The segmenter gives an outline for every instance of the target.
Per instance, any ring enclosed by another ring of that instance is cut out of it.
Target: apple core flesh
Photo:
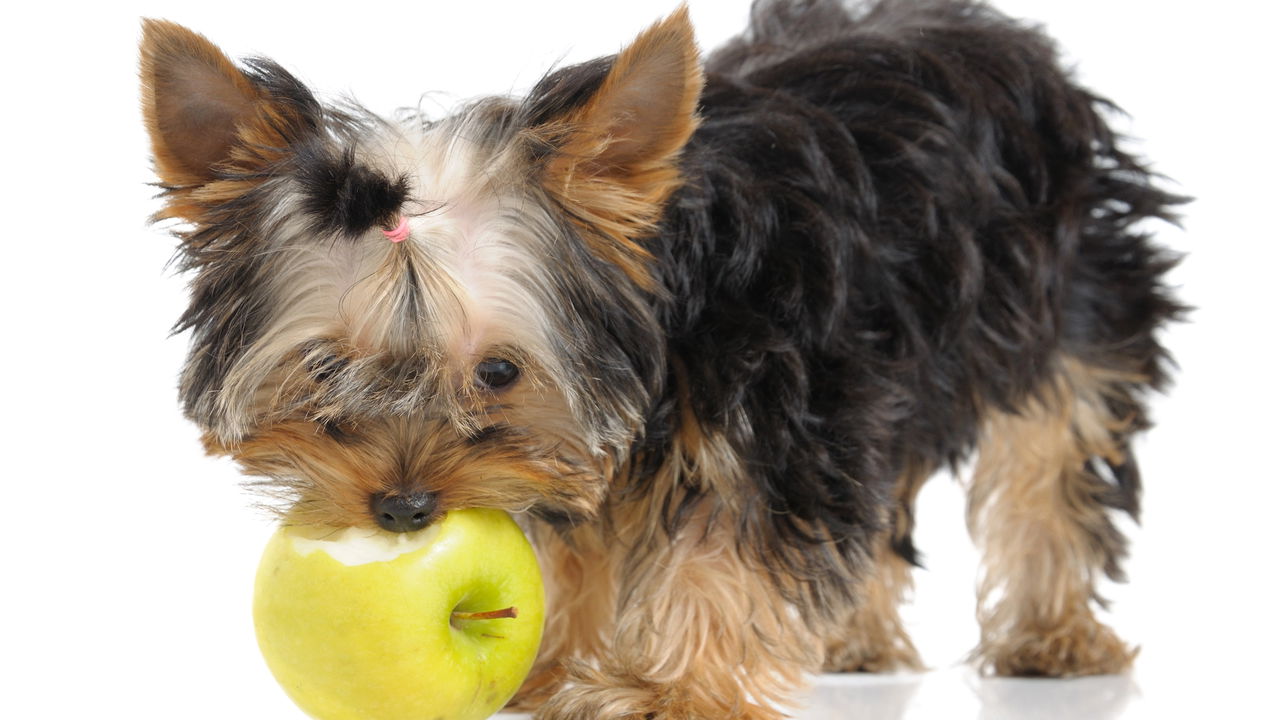
[[[253,612],[260,648],[274,675],[299,708],[321,720],[481,720],[496,712],[511,698],[531,668],[542,635],[544,594],[535,556],[519,527],[502,511],[477,509],[453,511],[425,530],[404,535],[363,529],[281,528],[268,543],[258,571]]]

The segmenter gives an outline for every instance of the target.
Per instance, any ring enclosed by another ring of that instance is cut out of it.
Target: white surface
[[[419,90],[442,90],[456,98],[527,88],[551,63],[609,53],[674,5],[674,0],[477,3],[450,2],[310,4],[308,10],[240,0],[195,3],[132,1],[90,4],[40,3],[14,10],[0,30],[5,78],[2,274],[4,418],[0,540],[5,562],[0,601],[0,718],[299,718],[257,657],[249,613],[249,592],[258,555],[270,532],[228,462],[202,458],[197,432],[178,412],[174,389],[186,339],[165,337],[184,304],[183,282],[164,269],[174,243],[143,221],[155,208],[137,106],[135,59],[139,15],[167,17],[196,27],[236,55],[258,52],[275,57],[325,92],[351,91],[377,111],[415,103]],[[1165,230],[1164,241],[1193,253],[1174,277],[1199,312],[1167,336],[1183,368],[1173,397],[1155,402],[1160,427],[1139,445],[1147,484],[1145,526],[1135,535],[1129,585],[1106,590],[1115,601],[1114,626],[1143,648],[1133,677],[1064,682],[978,681],[957,664],[976,639],[972,594],[976,559],[964,538],[961,491],[947,479],[933,482],[921,497],[919,541],[931,570],[918,573],[919,593],[906,615],[927,663],[942,670],[920,677],[823,679],[804,718],[1072,718],[1277,717],[1271,688],[1277,631],[1272,588],[1279,484],[1273,459],[1276,389],[1272,344],[1279,237],[1275,225],[1274,12],[1266,3],[1079,0],[1070,3],[1003,0],[1002,8],[1048,22],[1086,81],[1130,110],[1135,146],[1199,200],[1186,211],[1185,232]],[[746,0],[692,0],[703,46],[711,46],[742,27]]]

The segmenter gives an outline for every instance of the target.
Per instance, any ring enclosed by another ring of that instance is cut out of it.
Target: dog
[[[779,718],[809,673],[919,669],[921,661],[897,613],[919,555],[912,541],[914,499],[927,477],[974,457],[966,519],[984,557],[975,663],[988,674],[1057,677],[1123,672],[1136,652],[1094,616],[1099,578],[1121,579],[1127,544],[1115,516],[1138,514],[1141,483],[1131,439],[1150,426],[1145,397],[1168,384],[1173,361],[1156,336],[1184,312],[1164,278],[1178,258],[1153,241],[1152,221],[1174,222],[1183,198],[1165,191],[1140,159],[1122,150],[1106,119],[1116,106],[1076,84],[1043,34],[971,0],[759,0],[746,32],[702,58],[685,8],[654,24],[618,54],[548,72],[525,98],[482,98],[439,120],[412,111],[384,119],[350,102],[327,105],[277,63],[258,57],[236,64],[202,36],[168,21],[145,20],[141,51],[142,106],[163,204],[153,219],[168,222],[180,243],[176,263],[190,278],[190,304],[175,327],[192,338],[179,393],[209,452],[234,458],[291,522],[415,532],[454,508],[497,507],[516,514],[536,546],[548,585],[548,621],[539,660],[514,704],[548,720]]]

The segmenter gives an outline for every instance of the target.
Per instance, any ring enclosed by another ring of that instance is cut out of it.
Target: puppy
[[[1167,382],[1170,361],[1156,333],[1183,311],[1162,279],[1176,259],[1151,242],[1148,219],[1172,220],[1180,198],[1161,190],[1141,162],[1119,148],[1104,118],[1114,107],[1073,82],[1046,37],[976,2],[887,0],[847,6],[832,0],[761,0],[744,34],[702,58],[683,8],[650,28],[618,54],[549,72],[525,98],[482,98],[439,120],[409,112],[387,120],[350,103],[327,105],[277,64],[257,57],[235,64],[204,38],[171,22],[146,21],[141,49],[142,103],[164,205],[154,218],[171,221],[192,299],[176,327],[192,337],[180,394],[210,453],[231,455],[293,522],[417,531],[455,507],[494,507],[517,513],[538,548],[548,583],[549,618],[540,660],[517,701],[547,720],[775,718],[809,672],[914,669],[921,664],[895,609],[910,581],[914,500],[925,478],[975,453],[967,521],[985,556],[975,662],[992,674],[1066,676],[1124,671],[1135,652],[1093,616],[1099,577],[1120,578],[1126,542],[1112,514],[1137,514],[1140,482],[1130,440],[1149,425],[1142,398]]]

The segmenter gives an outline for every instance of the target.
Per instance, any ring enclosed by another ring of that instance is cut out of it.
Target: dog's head
[[[155,218],[175,221],[180,267],[191,275],[191,304],[176,326],[193,334],[180,388],[187,414],[204,428],[207,448],[233,456],[303,522],[413,529],[451,508],[471,506],[531,509],[551,518],[577,518],[594,513],[616,468],[624,462],[663,377],[662,342],[653,298],[660,296],[645,243],[680,177],[676,159],[694,129],[701,76],[686,12],[681,11],[646,31],[621,54],[550,73],[524,100],[481,100],[444,119],[377,117],[351,104],[328,106],[279,65],[257,58],[238,66],[201,36],[167,21],[146,21],[141,49],[142,105],[165,205]]]

